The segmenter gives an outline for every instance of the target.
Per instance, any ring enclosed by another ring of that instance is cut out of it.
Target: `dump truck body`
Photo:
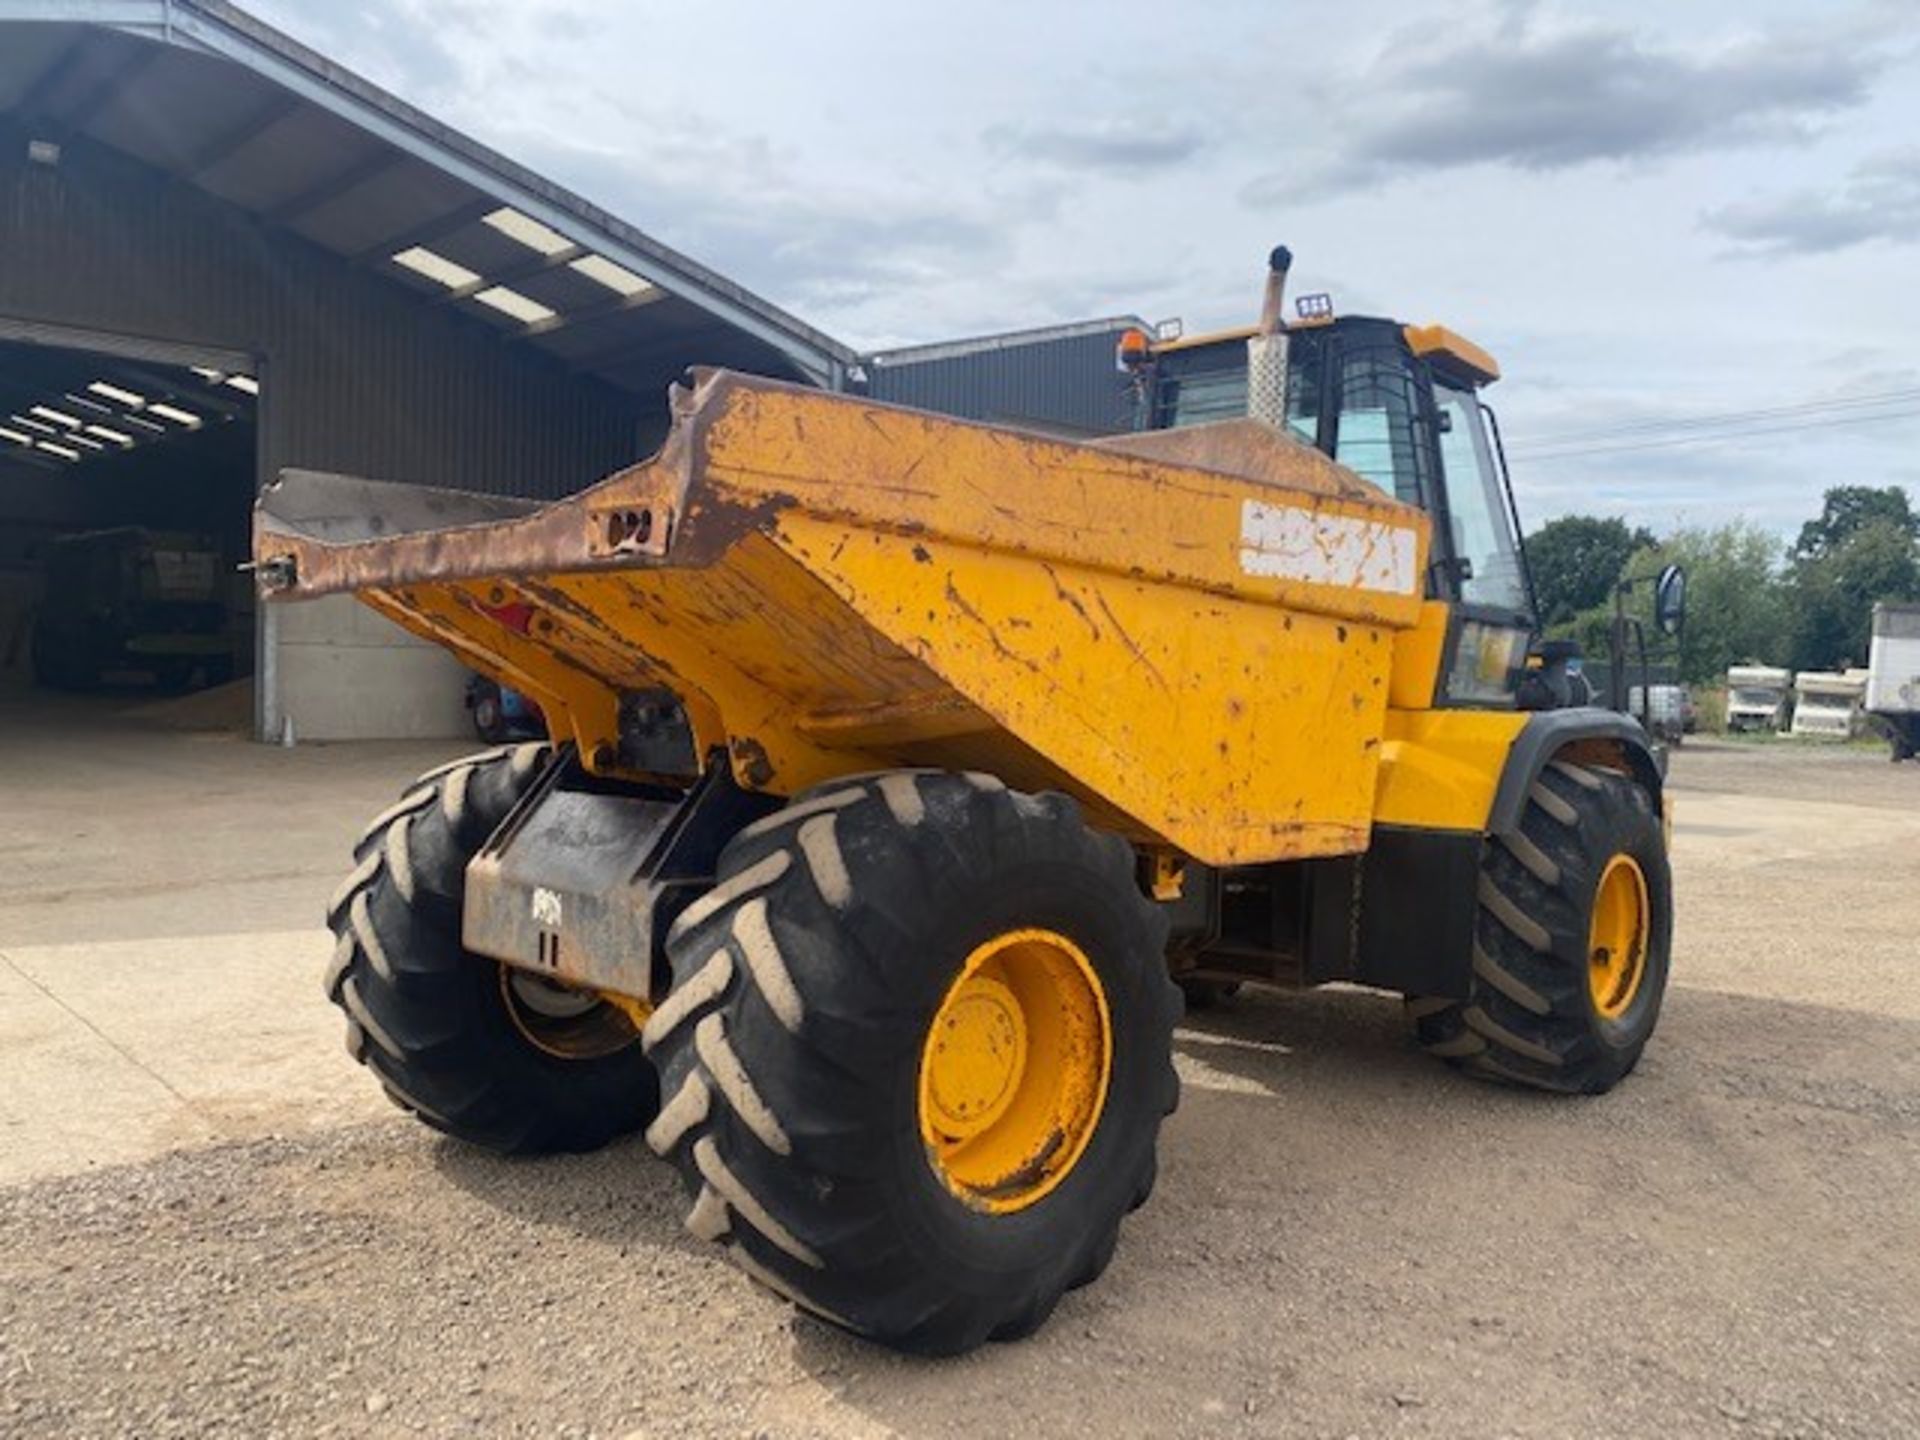
[[[1210,863],[1241,863],[1363,851],[1372,825],[1397,637],[1419,626],[1428,528],[1424,516],[1358,484],[1312,450],[1246,422],[1192,455],[1073,445],[715,372],[675,396],[675,431],[660,455],[569,500],[521,514],[495,502],[469,513],[458,496],[383,495],[362,485],[291,476],[265,504],[257,548],[262,565],[295,597],[352,590],[385,615],[535,699],[595,772],[689,781],[723,748],[742,788],[788,794],[835,775],[908,764],[985,769],[1023,787],[1072,792],[1118,829]],[[450,524],[362,539],[322,516],[331,489],[338,512]],[[635,729],[632,711],[673,701],[679,746]]]

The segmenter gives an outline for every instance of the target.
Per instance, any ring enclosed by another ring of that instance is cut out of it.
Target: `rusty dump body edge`
[[[910,764],[987,771],[1022,789],[1062,788],[1081,797],[1096,821],[1215,864],[1358,852],[1366,846],[1395,636],[1419,621],[1429,535],[1427,521],[1309,448],[1251,420],[1079,445],[713,370],[672,392],[673,429],[657,455],[550,506],[289,471],[259,503],[254,555],[268,599],[347,593],[535,700],[595,771],[629,774],[619,745],[622,698],[671,690],[683,706],[699,757],[724,747],[740,784],[782,795],[844,774]]]

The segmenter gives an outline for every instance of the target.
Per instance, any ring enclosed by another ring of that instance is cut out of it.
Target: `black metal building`
[[[1115,361],[1119,339],[1127,329],[1146,329],[1138,317],[1120,316],[970,339],[883,351],[862,358],[868,391],[877,399],[965,418],[1029,428],[1067,436],[1090,436],[1123,432],[1134,428],[1134,409],[1127,377]]]

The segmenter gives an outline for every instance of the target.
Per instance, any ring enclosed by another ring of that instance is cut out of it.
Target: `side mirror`
[[[1663,569],[1656,581],[1654,596],[1654,617],[1657,628],[1664,634],[1671,636],[1678,634],[1684,622],[1686,606],[1686,574],[1682,566],[1670,564]]]

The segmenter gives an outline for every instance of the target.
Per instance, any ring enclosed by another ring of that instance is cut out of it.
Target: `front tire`
[[[482,753],[430,772],[367,828],[355,848],[356,865],[327,911],[337,944],[324,989],[346,1015],[348,1052],[377,1076],[394,1102],[437,1130],[506,1153],[585,1152],[647,1124],[657,1110],[658,1078],[641,1051],[636,1028],[620,1010],[590,994],[561,986],[463,949],[460,936],[466,865],[547,764],[550,748],[529,744]]]
[[[988,777],[904,772],[820,787],[739,833],[720,858],[716,887],[681,916],[667,944],[676,983],[643,1032],[668,1098],[647,1139],[679,1168],[694,1200],[687,1227],[727,1245],[736,1263],[764,1284],[843,1328],[909,1352],[950,1354],[1038,1329],[1067,1289],[1092,1281],[1111,1259],[1120,1222],[1152,1189],[1158,1127],[1177,1099],[1170,1040],[1180,1001],[1163,964],[1166,921],[1137,888],[1130,847],[1087,828],[1066,796],[1013,794]]]
[[[1408,1007],[1424,1049],[1470,1073],[1552,1091],[1595,1094],[1607,1091],[1635,1067],[1656,1025],[1668,974],[1672,926],[1671,881],[1662,828],[1646,790],[1623,774],[1554,759],[1535,782],[1518,832],[1488,839],[1480,876],[1470,992],[1464,1000],[1409,997]]]

